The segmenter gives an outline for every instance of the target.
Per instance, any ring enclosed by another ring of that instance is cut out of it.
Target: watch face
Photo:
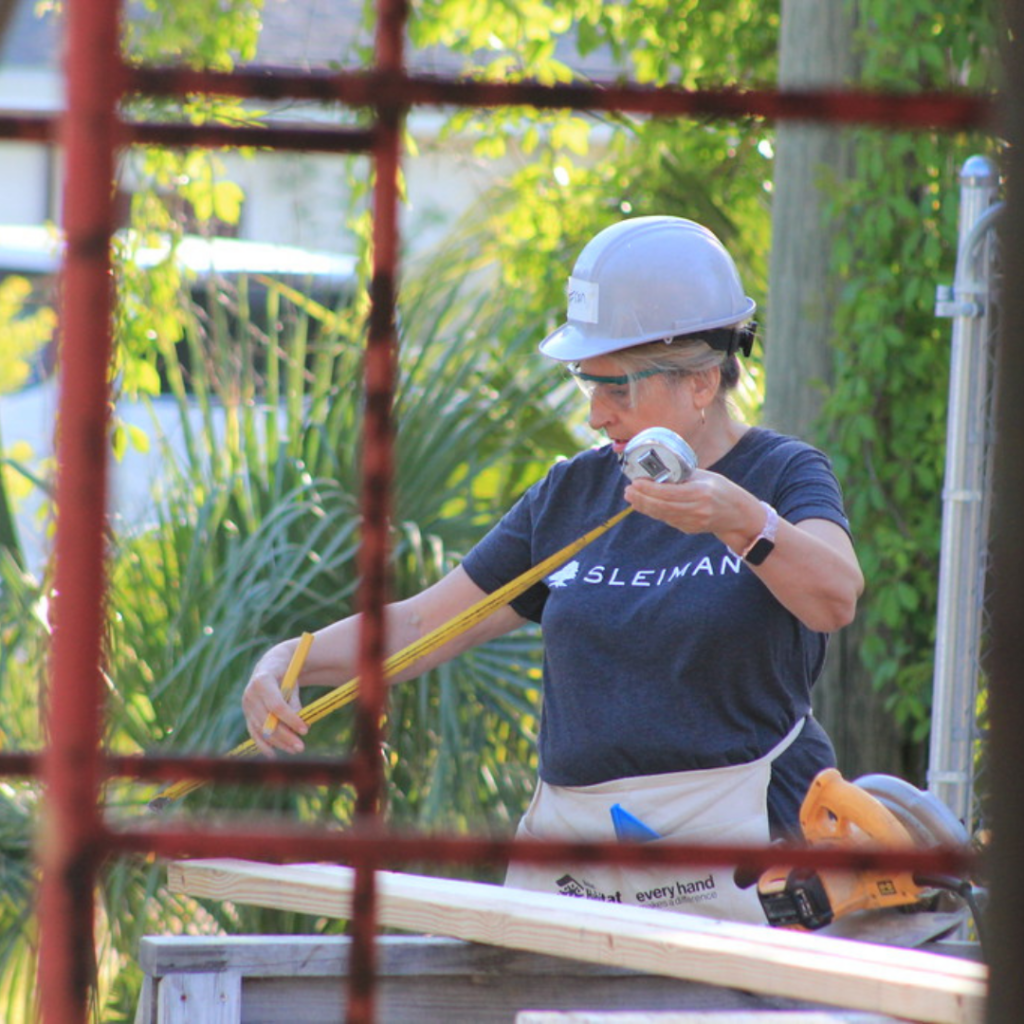
[[[745,559],[749,564],[757,565],[761,565],[774,548],[774,542],[764,537],[760,537],[746,555]]]

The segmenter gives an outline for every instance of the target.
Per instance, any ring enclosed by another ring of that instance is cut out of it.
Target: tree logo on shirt
[[[564,587],[578,575],[579,569],[579,560],[573,560],[557,571],[547,577],[546,582],[551,589]]]

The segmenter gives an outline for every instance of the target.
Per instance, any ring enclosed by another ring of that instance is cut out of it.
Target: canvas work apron
[[[766,800],[773,762],[795,741],[805,722],[802,718],[779,744],[756,761],[727,767],[626,778],[589,786],[559,787],[539,781],[533,799],[518,827],[517,838],[614,842],[617,838],[613,809],[633,827],[630,834],[652,843],[675,842],[763,846],[770,841]],[[741,888],[734,882],[732,866],[658,865],[643,868],[601,864],[535,865],[511,862],[504,882],[508,886],[604,901],[617,902],[766,925],[756,887]]]

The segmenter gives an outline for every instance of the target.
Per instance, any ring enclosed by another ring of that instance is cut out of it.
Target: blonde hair
[[[683,377],[701,374],[717,369],[720,373],[720,383],[716,400],[725,401],[727,393],[735,389],[739,381],[740,369],[737,357],[710,346],[698,336],[686,339],[678,338],[670,342],[657,341],[631,347],[613,353],[626,375],[633,376],[658,371]]]

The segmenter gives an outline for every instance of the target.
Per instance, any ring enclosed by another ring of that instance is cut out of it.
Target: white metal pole
[[[939,288],[936,314],[952,318],[952,338],[933,699],[928,786],[971,830],[973,826],[973,766],[987,546],[989,427],[991,420],[991,342],[994,326],[994,282],[990,280],[994,256],[995,237],[991,229],[997,214],[998,173],[992,161],[982,155],[967,159],[961,171],[961,199],[957,268],[953,288]]]

